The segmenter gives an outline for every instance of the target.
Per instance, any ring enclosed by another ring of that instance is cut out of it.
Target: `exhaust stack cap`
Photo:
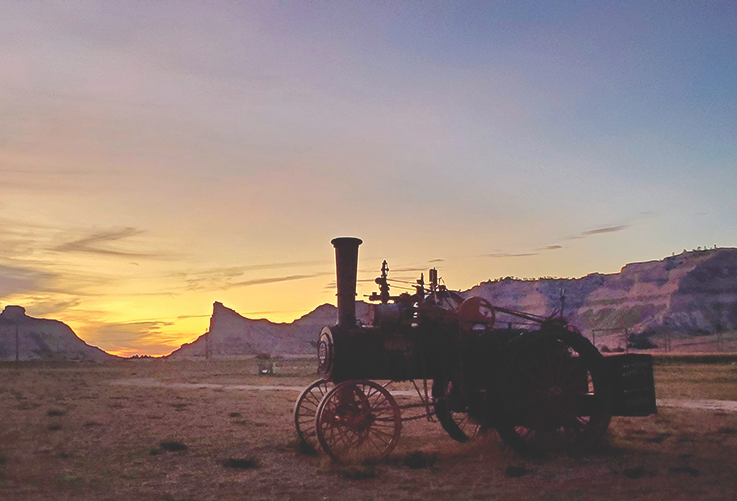
[[[338,237],[331,240],[331,244],[335,247],[351,246],[355,246],[356,248],[364,242],[360,238],[354,237]]]

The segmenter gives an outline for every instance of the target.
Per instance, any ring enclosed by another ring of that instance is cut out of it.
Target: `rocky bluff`
[[[464,293],[469,296],[483,296],[493,304],[546,316],[560,307],[560,292],[565,292],[565,317],[585,333],[593,329],[627,329],[631,332],[650,332],[657,334],[666,331],[697,335],[737,330],[737,248],[686,252],[660,260],[625,265],[619,273],[609,274],[594,273],[578,279],[543,279],[531,281],[510,279],[484,282]]]
[[[262,353],[275,354],[315,354],[318,332],[323,326],[334,324],[337,316],[336,306],[325,304],[291,323],[274,323],[265,319],[253,320],[242,316],[218,302],[214,302],[209,331],[191,343],[185,344],[170,354],[169,358],[180,358],[201,357],[209,355],[213,357],[238,357]],[[368,316],[368,304],[357,302],[357,316],[365,321]]]
[[[27,316],[23,307],[12,305],[5,307],[0,316],[0,361],[16,360],[16,355],[19,360],[87,360],[100,361],[117,358],[100,349],[87,344],[75,334],[69,326],[57,320],[39,319]]]

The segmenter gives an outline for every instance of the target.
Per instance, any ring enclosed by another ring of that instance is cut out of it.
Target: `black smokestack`
[[[336,260],[337,295],[338,299],[338,325],[342,327],[352,328],[356,325],[355,304],[358,258],[358,247],[363,243],[361,239],[349,237],[334,238],[331,242],[335,248]]]

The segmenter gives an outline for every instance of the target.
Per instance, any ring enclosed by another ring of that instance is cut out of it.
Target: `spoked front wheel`
[[[611,394],[603,357],[591,343],[579,334],[561,328],[540,331],[514,354],[508,366],[502,391],[501,414],[497,429],[504,442],[522,454],[579,453],[591,446],[600,439],[607,428],[611,417]]]
[[[382,386],[372,381],[346,381],[336,386],[323,398],[318,407],[316,418],[316,428],[317,438],[324,451],[334,460],[338,462],[349,463],[380,460],[390,453],[398,442],[401,431],[401,412],[393,396]]]
[[[299,396],[295,404],[294,411],[294,419],[296,431],[299,439],[302,444],[312,450],[317,450],[318,444],[315,423],[317,409],[322,399],[334,386],[332,383],[324,379],[320,379],[315,381],[305,388]]]

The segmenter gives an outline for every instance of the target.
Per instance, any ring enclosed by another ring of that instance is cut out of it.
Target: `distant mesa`
[[[15,360],[26,361],[30,360],[47,361],[103,361],[117,358],[96,347],[90,346],[78,337],[69,326],[57,320],[39,319],[27,316],[23,307],[15,305],[7,305],[0,315],[0,361],[10,361]]]
[[[565,315],[573,325],[587,333],[595,329],[627,329],[632,333],[650,332],[657,336],[667,331],[697,336],[737,330],[737,248],[720,249],[686,252],[659,260],[625,265],[619,273],[609,274],[594,273],[578,279],[553,279],[527,280],[506,279],[484,282],[464,293],[470,296],[483,296],[493,304],[544,315],[560,308],[560,292],[565,291]]]
[[[324,304],[300,318],[290,323],[275,323],[265,319],[254,320],[244,317],[219,302],[214,302],[209,331],[191,343],[185,344],[168,356],[172,359],[212,357],[217,358],[240,358],[265,353],[273,355],[311,355],[316,353],[316,343],[319,331],[322,326],[336,323],[337,311],[336,306]],[[367,303],[357,302],[357,316],[367,322],[369,308]]]

